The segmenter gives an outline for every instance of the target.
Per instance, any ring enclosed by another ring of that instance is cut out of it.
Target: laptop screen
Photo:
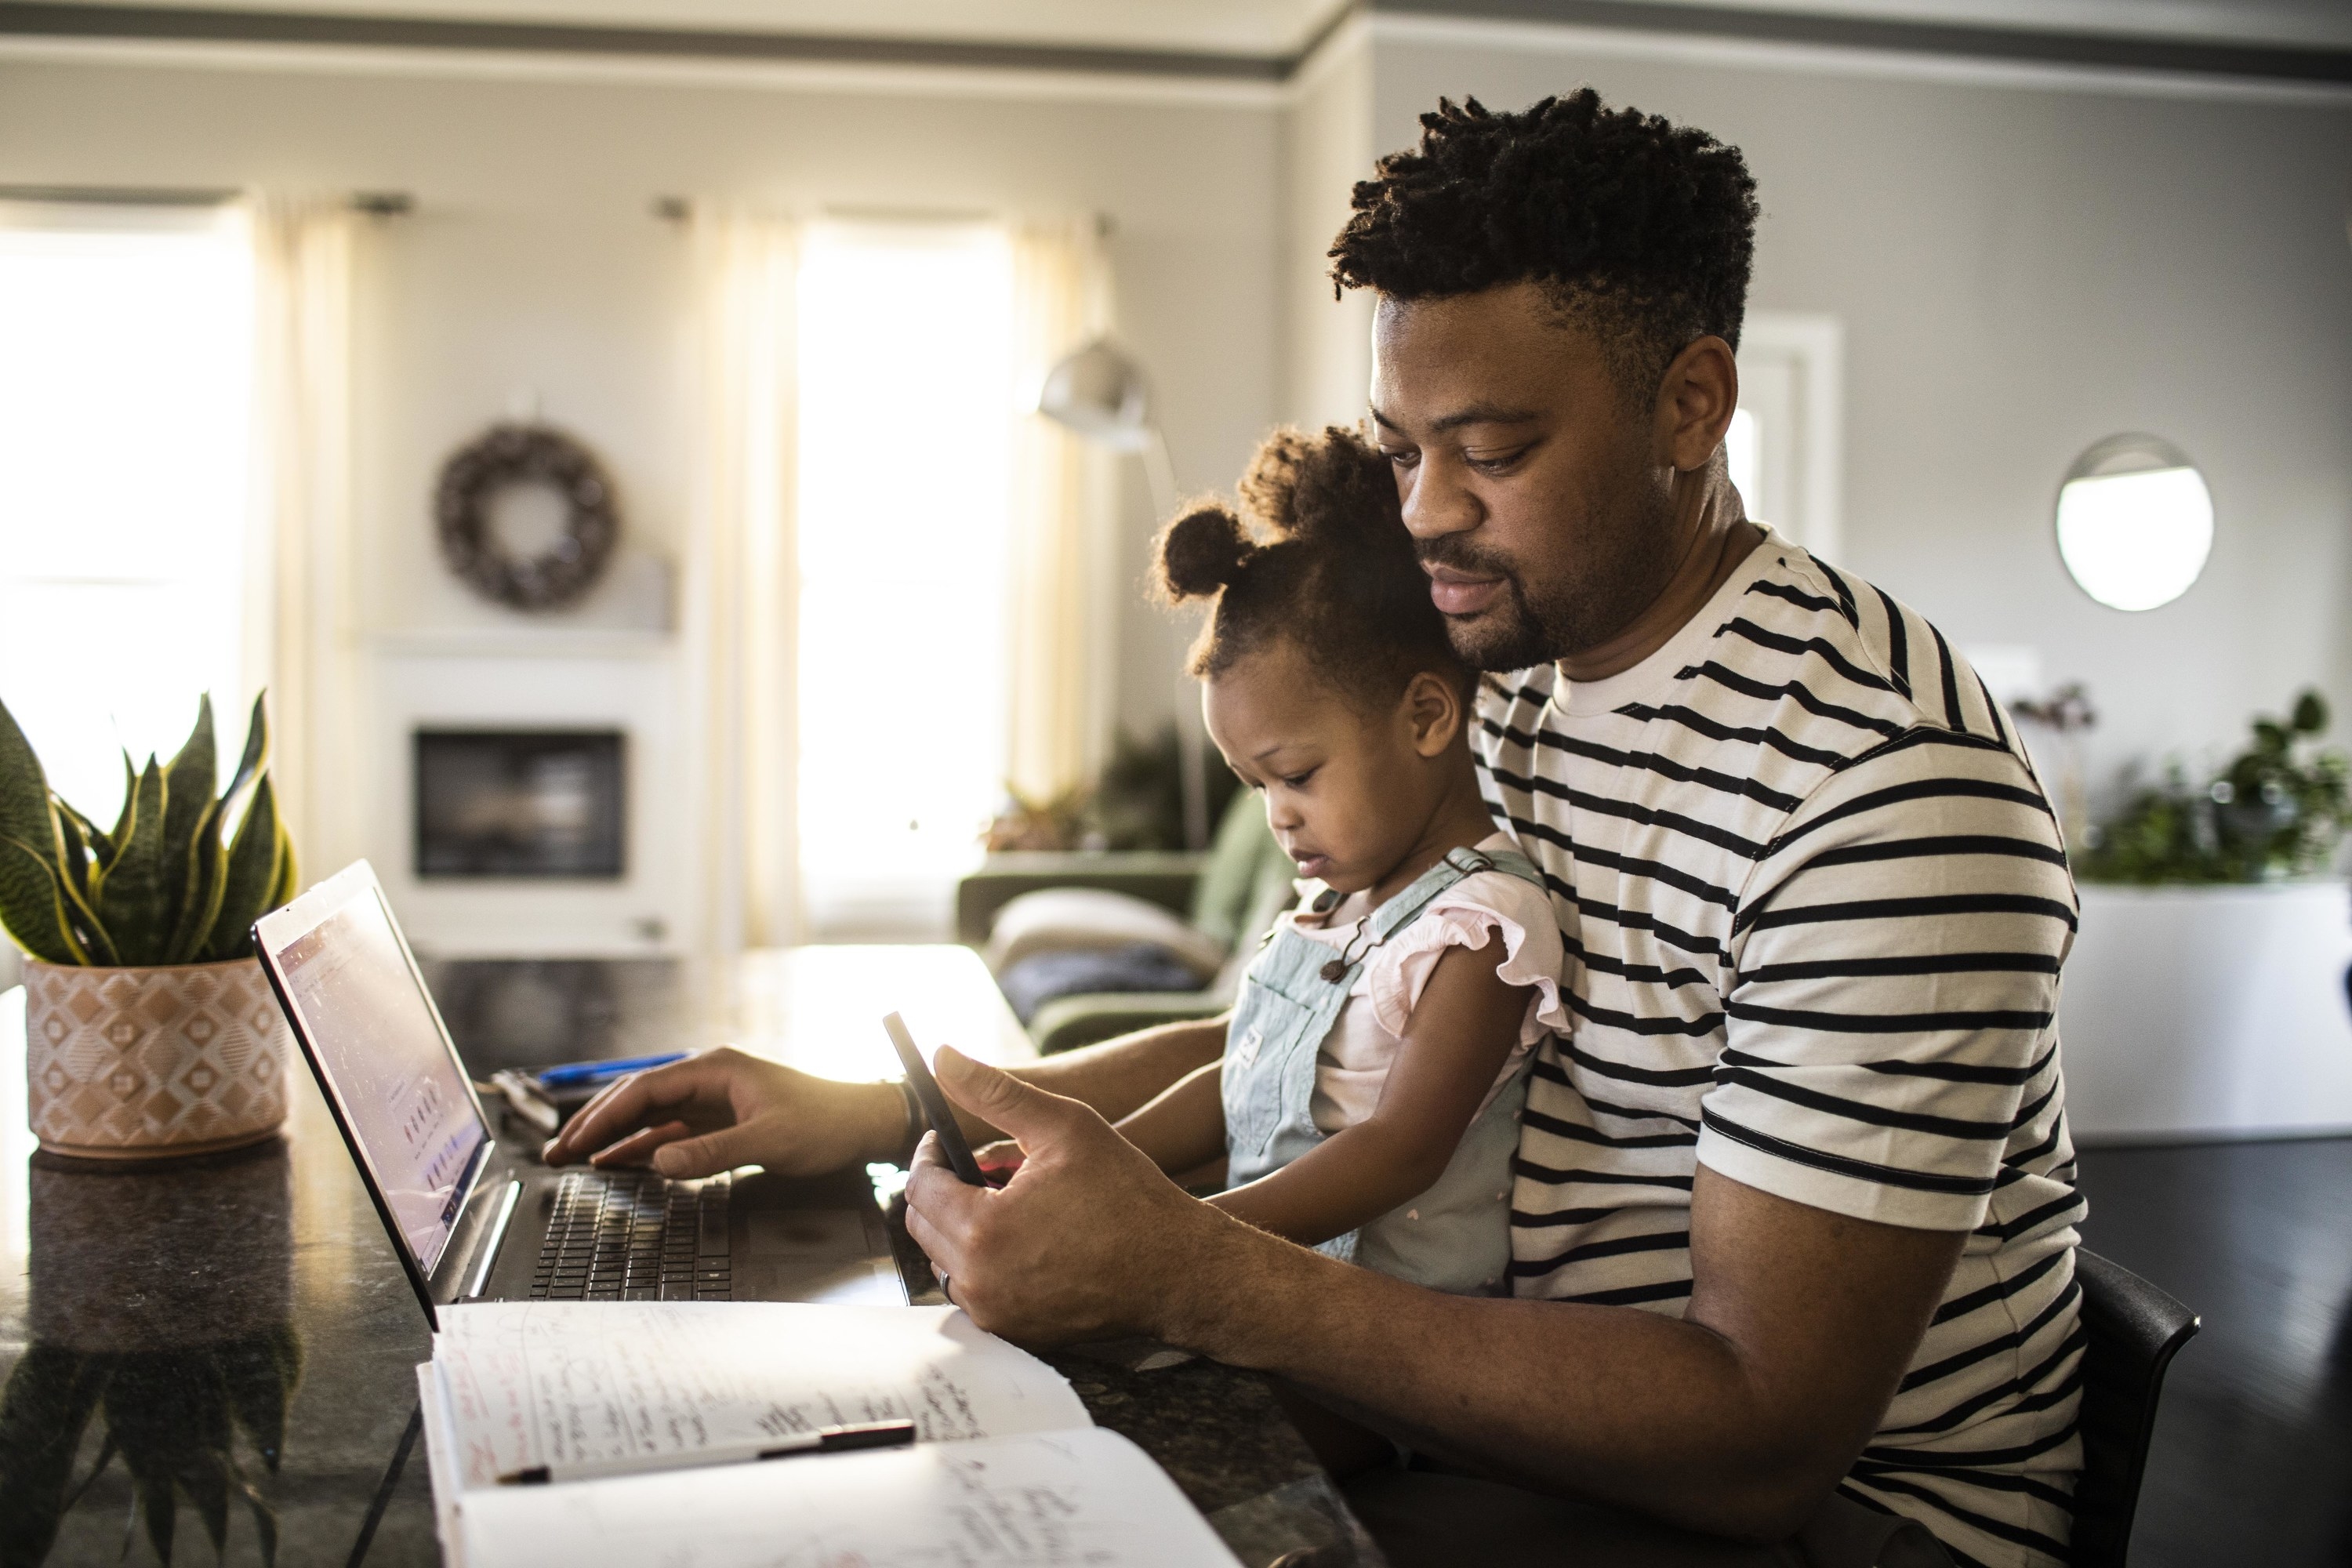
[[[458,1185],[489,1133],[372,876],[366,876],[354,895],[271,953],[271,960],[378,1191],[422,1271],[429,1277],[446,1245],[464,1195]]]

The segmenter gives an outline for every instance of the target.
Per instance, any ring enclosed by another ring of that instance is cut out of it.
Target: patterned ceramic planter
[[[257,960],[163,967],[70,967],[29,961],[25,964],[29,1123],[45,1150],[84,1158],[149,1159],[232,1148],[267,1137],[283,1124],[288,1110],[286,1074],[292,1043]]]

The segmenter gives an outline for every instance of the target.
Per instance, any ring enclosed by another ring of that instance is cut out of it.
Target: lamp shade
[[[1066,355],[1048,373],[1040,394],[1037,411],[1087,438],[1114,450],[1141,452],[1153,439],[1147,385],[1139,366],[1106,340],[1097,339]]]

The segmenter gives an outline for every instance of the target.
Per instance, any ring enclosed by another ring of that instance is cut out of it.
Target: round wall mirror
[[[2072,577],[2094,600],[2121,611],[2155,609],[2180,596],[2200,577],[2210,552],[2214,521],[2211,499],[2202,475],[2183,452],[2159,437],[2126,433],[2097,442],[2074,462],[2062,484],[2054,512],[2059,552]]]

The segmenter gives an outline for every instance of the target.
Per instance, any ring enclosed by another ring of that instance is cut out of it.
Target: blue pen
[[[574,1087],[665,1065],[683,1059],[689,1053],[676,1051],[628,1058],[569,1064],[546,1069],[536,1076],[542,1088],[556,1089]]]

